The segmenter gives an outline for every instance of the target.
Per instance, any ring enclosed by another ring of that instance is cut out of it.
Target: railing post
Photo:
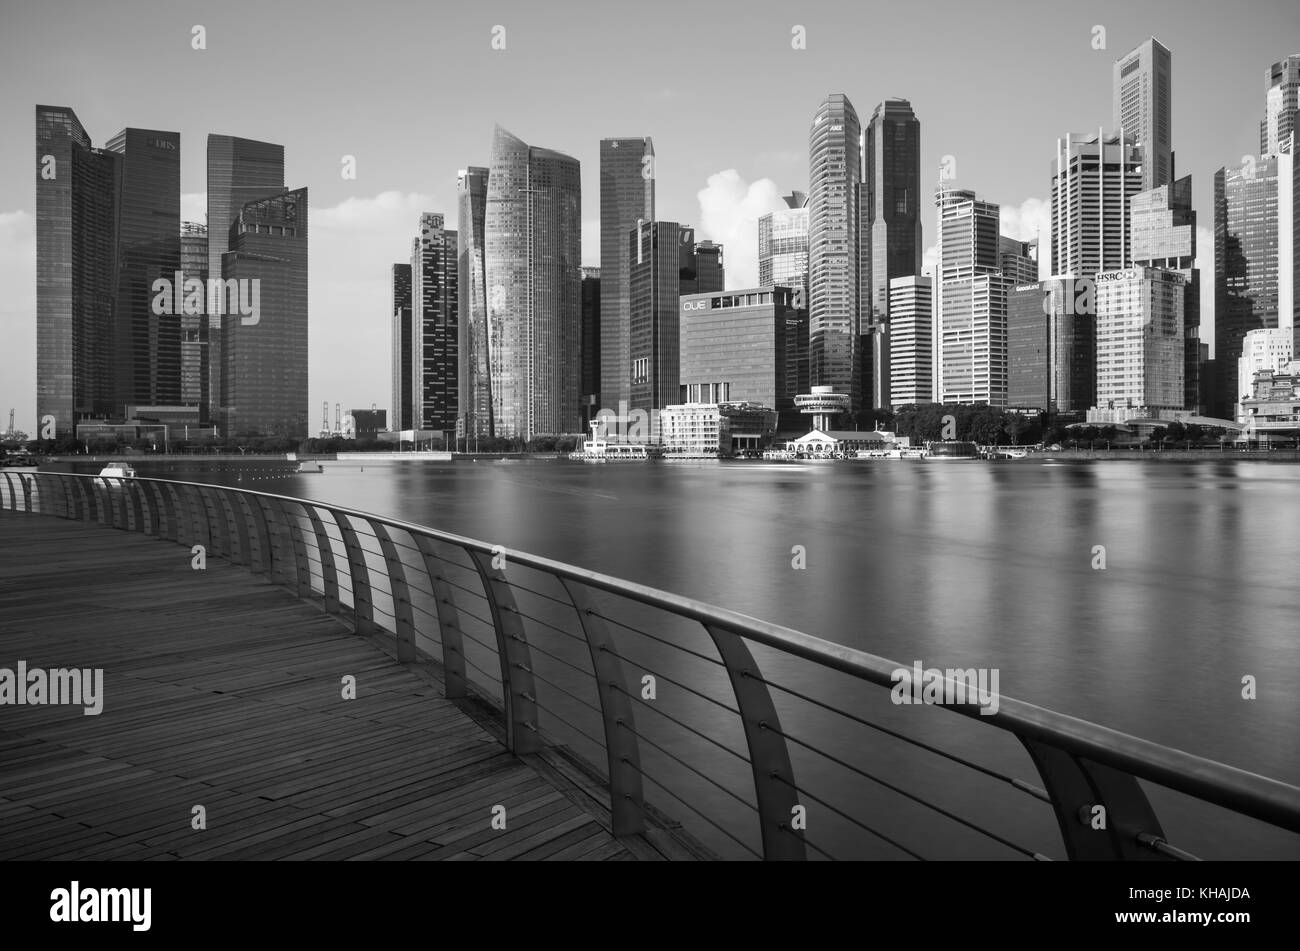
[[[1172,857],[1143,845],[1139,837],[1145,835],[1164,841],[1164,833],[1156,815],[1135,777],[1116,769],[1074,755],[1042,742],[1018,736],[1036,766],[1051,800],[1068,856],[1072,860],[1112,861],[1117,860],[1174,861]],[[1097,806],[1103,807],[1104,813],[1093,813]]]
[[[234,497],[241,509],[246,524],[250,550],[250,564],[253,569],[262,573],[269,579],[274,578],[274,555],[270,540],[269,528],[265,512],[261,505],[261,497],[239,492]]]
[[[372,523],[386,566],[394,608],[396,647],[397,659],[404,664],[416,661],[415,630],[414,613],[405,576],[405,567],[392,540],[387,527],[381,523]]]
[[[424,535],[415,535],[414,539],[423,559],[434,597],[439,626],[444,672],[445,695],[449,700],[468,696],[468,685],[462,635],[459,625],[459,612],[455,605],[453,591],[442,572],[440,565],[441,560],[434,549],[432,539]]]
[[[247,521],[239,517],[234,510],[235,506],[231,499],[232,493],[237,495],[242,494],[242,490],[234,490],[224,487],[215,489],[216,497],[220,504],[221,512],[224,516],[226,527],[226,537],[230,542],[231,550],[226,554],[233,564],[251,566],[249,535]],[[233,550],[237,545],[238,551]]]
[[[143,491],[136,479],[127,479],[122,482],[124,493],[123,504],[128,516],[128,525],[130,530],[142,533],[147,531],[147,525],[145,513],[147,506],[143,497]]]
[[[34,512],[31,494],[31,487],[30,480],[22,473],[18,473],[17,475],[22,488],[24,503],[24,510],[28,513]]]
[[[196,487],[186,484],[181,484],[178,489],[185,499],[192,533],[189,543],[191,547],[196,544],[203,545],[206,551],[211,554],[215,554],[216,550],[211,536],[209,523],[206,517],[206,510]]]
[[[141,483],[143,487],[147,488],[153,504],[154,520],[153,533],[156,537],[174,539],[172,530],[173,518],[168,509],[167,494],[157,482],[150,481]]]
[[[765,859],[806,861],[806,850],[803,839],[791,826],[794,807],[798,805],[797,788],[787,746],[776,709],[767,686],[759,679],[760,673],[748,645],[735,632],[714,624],[704,624],[723,661],[737,701],[750,756]]]
[[[4,477],[6,487],[5,500],[6,505],[0,506],[0,510],[11,509],[17,511],[16,498],[10,473],[0,470],[0,474]]]
[[[322,520],[312,504],[304,502],[304,508],[311,524],[316,540],[321,568],[325,610],[330,614],[339,614],[341,610],[337,575],[331,541],[327,533]]]
[[[71,476],[77,493],[78,503],[78,518],[83,521],[96,521],[96,509],[95,486],[91,479]]]
[[[100,476],[96,481],[96,491],[98,496],[101,484],[104,489],[100,498],[102,504],[98,506],[97,516],[100,523],[110,527],[115,527],[117,515],[113,497],[112,488],[107,477]]]
[[[280,519],[288,538],[290,555],[293,565],[293,577],[292,581],[297,597],[310,600],[313,596],[309,558],[301,524],[298,517],[290,515],[286,505],[279,500],[267,501],[280,515]]]
[[[368,635],[380,633],[385,629],[375,621],[372,590],[365,555],[349,516],[339,512],[330,511],[340,531],[348,560],[353,604],[354,629],[357,634]]]
[[[493,555],[466,548],[467,552],[479,573],[490,609],[497,641],[507,733],[507,746],[516,754],[534,753],[542,748],[538,730],[536,695],[529,651],[521,616],[517,609],[513,593],[502,569],[492,567]]]
[[[595,680],[602,711],[607,757],[613,833],[616,837],[639,834],[645,829],[643,784],[633,712],[623,668],[607,626],[594,609],[590,593],[580,585],[558,578],[573,604],[592,659]]]
[[[216,554],[233,562],[232,545],[229,535],[229,527],[225,521],[224,512],[219,512],[217,504],[212,497],[216,490],[207,486],[197,486],[196,490],[207,527],[210,541],[209,554]]]

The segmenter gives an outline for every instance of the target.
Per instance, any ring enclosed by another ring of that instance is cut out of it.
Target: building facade
[[[1071,274],[1079,278],[1090,278],[1098,272],[1126,267],[1131,261],[1129,234],[1131,197],[1144,189],[1141,149],[1126,135],[1122,141],[1117,134],[1106,136],[1099,131],[1096,135],[1073,133],[1058,141],[1052,180],[1052,245],[1049,265],[1051,274]]]
[[[484,233],[489,169],[471,166],[458,172],[457,187],[458,205],[457,259],[458,355],[458,405],[460,416],[458,433],[491,436],[495,434],[490,388],[491,376],[487,312],[486,267]]]
[[[933,280],[929,277],[915,276],[897,277],[890,282],[890,360],[891,388],[890,405],[899,406],[933,402]]]
[[[583,426],[587,428],[590,420],[594,419],[600,410],[601,364],[601,270],[596,267],[581,267],[581,381],[580,394]]]
[[[413,351],[414,337],[412,321],[412,268],[410,264],[392,264],[390,283],[390,298],[392,357],[392,400],[393,428],[398,431],[418,428],[414,423],[413,403],[414,387],[413,380],[414,360]]]
[[[600,142],[601,308],[601,372],[600,401],[602,406],[613,409],[630,400],[631,374],[630,355],[630,305],[628,281],[627,235],[641,221],[653,221],[655,217],[655,153],[651,137],[604,138]]]
[[[630,377],[628,406],[633,410],[649,413],[653,422],[655,412],[677,401],[680,369],[680,331],[679,302],[683,284],[692,285],[696,280],[693,264],[693,232],[674,222],[641,221],[628,234],[629,338]]]
[[[1183,325],[1185,280],[1179,272],[1148,268],[1133,268],[1096,275],[1097,346],[1096,405],[1087,414],[1088,422],[1122,423],[1131,418],[1152,417],[1183,409],[1183,364],[1184,344]]]
[[[1012,288],[1008,305],[1008,350],[1009,362],[1008,403],[1011,407],[1041,410],[1053,418],[1082,416],[1095,403],[1096,351],[1094,290],[1091,284],[1065,275]]]
[[[1243,339],[1242,355],[1237,362],[1237,402],[1235,419],[1240,422],[1245,421],[1241,405],[1252,396],[1256,375],[1265,370],[1281,371],[1293,360],[1292,337],[1290,328],[1251,329]]]
[[[1291,133],[1297,129],[1297,119],[1300,114],[1300,54],[1293,54],[1273,64],[1265,72],[1265,118],[1261,120],[1260,137],[1260,155],[1275,155],[1284,151],[1293,152],[1289,145]]]
[[[1170,51],[1153,36],[1114,62],[1113,69],[1112,96],[1112,128],[1134,138],[1142,152],[1144,161],[1140,189],[1144,190],[1168,183],[1173,176],[1172,129],[1172,59]]]
[[[411,265],[412,289],[412,359],[413,406],[420,429],[444,432],[457,429],[459,415],[459,373],[458,234],[445,228],[443,214],[425,212],[420,217],[420,232],[414,244]]]
[[[207,424],[210,415],[209,398],[210,365],[209,360],[209,329],[205,306],[193,314],[187,309],[179,316],[181,336],[181,405],[197,407],[200,421]],[[206,225],[189,221],[181,223],[180,242],[182,279],[187,287],[195,280],[202,289],[205,303],[208,274],[208,237]]]
[[[758,221],[758,285],[763,286],[783,286],[802,291],[806,307],[808,288],[809,243],[809,212],[806,193],[795,191],[783,198],[787,206],[784,210],[763,215]]]

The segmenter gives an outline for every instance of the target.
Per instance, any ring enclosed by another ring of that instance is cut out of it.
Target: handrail
[[[400,661],[414,660],[421,616],[436,620],[449,697],[466,695],[466,639],[482,650],[488,646],[459,630],[460,614],[479,618],[456,603],[455,589],[485,598],[496,643],[506,742],[519,755],[543,749],[538,710],[565,720],[538,701],[527,621],[564,632],[554,624],[520,612],[515,593],[537,595],[573,612],[569,637],[586,642],[598,704],[584,703],[601,714],[614,834],[632,835],[645,829],[644,777],[660,785],[643,764],[624,656],[590,594],[598,591],[702,625],[727,675],[745,739],[765,858],[802,859],[809,844],[790,818],[801,806],[788,743],[768,686],[748,645],[758,645],[888,690],[900,665],[884,658],[694,599],[499,545],[356,509],[249,489],[164,479],[100,477],[67,473],[11,473],[0,470],[0,507],[92,520],[189,544],[198,543],[303,595],[322,594],[327,611],[350,617],[358,634],[393,633]],[[975,702],[942,704],[979,722],[1012,734],[1028,751],[1045,789],[1014,778],[1011,784],[1051,803],[1069,857],[1171,860],[1190,856],[1168,843],[1138,778],[1300,834],[1300,788],[1012,698],[999,696],[996,712],[983,711]],[[457,565],[479,581],[482,595],[444,577],[438,544],[463,551],[471,565]],[[520,566],[558,581],[559,598],[510,581],[507,575]],[[393,599],[394,610],[381,615],[374,609],[374,589]],[[628,626],[656,642],[708,660],[698,652]],[[1086,817],[1100,805],[1110,817],[1098,826]],[[435,610],[412,608],[415,595],[432,600]],[[407,533],[416,547],[395,541],[393,532]],[[417,563],[403,561],[398,548],[417,554]],[[544,660],[558,656],[536,645]],[[343,592],[351,596],[350,609],[339,600]],[[1039,852],[1012,845],[1018,851],[1041,857]],[[379,552],[361,544],[373,540]]]

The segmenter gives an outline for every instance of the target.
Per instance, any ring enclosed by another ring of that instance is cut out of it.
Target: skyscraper
[[[860,123],[855,109],[844,94],[832,94],[817,108],[810,131],[809,254],[809,288],[810,373],[812,385],[832,385],[837,393],[848,394],[852,411],[861,405],[860,391],[858,285],[859,280],[857,190],[860,179]]]
[[[1095,401],[1096,365],[1096,314],[1092,284],[1066,276],[1057,276],[1012,288],[1008,304],[1008,402],[1010,406],[1043,410],[1052,417],[1073,416],[1080,420]]]
[[[1215,375],[1211,414],[1219,418],[1231,418],[1238,398],[1237,362],[1242,355],[1244,337],[1248,331],[1279,327],[1279,172],[1280,156],[1265,156],[1234,169],[1221,168],[1215,173],[1214,191],[1215,213]]]
[[[1007,278],[1011,281],[1013,286],[1027,284],[1036,282],[1038,277],[1037,250],[1036,241],[1022,241],[1004,235],[999,238],[999,267]]]
[[[709,240],[693,242],[694,229],[683,229],[683,235],[690,235],[691,239],[683,243],[683,251],[690,254],[689,264],[684,260],[683,268],[688,268],[694,272],[694,278],[687,278],[684,272],[680,294],[693,293],[722,292],[725,287],[724,247]]]
[[[629,401],[631,381],[629,349],[628,233],[642,220],[653,221],[655,216],[655,152],[650,137],[604,138],[600,142],[601,300],[601,404],[616,411],[622,401]]]
[[[890,283],[890,406],[932,403],[933,383],[933,325],[932,278],[918,275],[895,277]]]
[[[1143,189],[1142,153],[1126,136],[1123,144],[1117,135],[1104,136],[1099,130],[1096,135],[1073,133],[1058,141],[1052,181],[1052,242],[1050,268],[1052,274],[1089,278],[1097,272],[1125,267],[1131,260],[1129,241],[1131,197]]]
[[[1112,130],[1134,139],[1142,154],[1141,191],[1169,183],[1173,174],[1173,162],[1171,128],[1172,106],[1171,52],[1152,36],[1113,63]]]
[[[892,280],[920,274],[922,257],[922,230],[920,204],[920,124],[908,100],[893,98],[878,104],[864,130],[863,179],[866,200],[859,212],[869,229],[869,268],[862,285],[866,290],[860,315],[862,333],[872,338],[870,376],[873,381],[873,393],[863,395],[875,407],[882,408],[891,405],[892,378],[889,366],[892,347],[889,307]]]
[[[180,267],[180,135],[173,132],[126,128],[109,140],[106,149],[119,155],[120,199],[117,238],[117,290],[114,312],[116,406],[138,405],[175,407],[181,404],[181,326],[175,315],[156,313],[154,283],[161,279],[171,286]]]
[[[787,209],[762,216],[758,221],[758,279],[760,286],[780,285],[803,291],[803,308],[807,307],[808,285],[808,244],[809,212],[806,193],[795,191],[784,197]]]
[[[629,354],[631,370],[629,408],[650,414],[676,402],[679,394],[680,324],[679,300],[682,294],[695,292],[693,229],[683,229],[678,223],[642,221],[629,231]]]
[[[458,199],[457,274],[458,285],[459,337],[458,405],[464,424],[460,430],[465,434],[494,436],[490,384],[484,234],[487,193],[488,169],[472,166],[459,171],[457,187]]]
[[[301,438],[307,436],[308,398],[308,190],[303,188],[246,203],[232,224],[230,248],[222,257],[222,277],[229,289],[233,280],[239,298],[227,297],[222,320],[222,432],[228,436],[256,435]],[[230,305],[235,299],[254,302],[250,313],[238,312]]]
[[[200,422],[207,423],[209,419],[208,403],[210,372],[208,348],[209,337],[206,312],[194,314],[186,312],[175,318],[180,321],[181,341],[181,404],[198,408]],[[208,242],[206,225],[187,221],[182,223],[180,236],[182,280],[187,284],[192,280],[200,282],[200,286],[206,289],[208,273]]]
[[[1135,417],[1154,417],[1164,412],[1183,409],[1184,301],[1185,280],[1179,272],[1138,267],[1096,275],[1096,406],[1087,413],[1088,422],[1117,423]]]
[[[459,413],[459,319],[457,267],[458,233],[444,229],[444,215],[424,212],[420,217],[420,233],[414,246],[411,265],[412,309],[413,406],[418,428],[436,431],[456,430]]]
[[[585,430],[587,423],[596,416],[600,408],[601,326],[601,273],[598,267],[581,267],[581,384],[582,422]]]
[[[213,280],[222,276],[222,256],[231,246],[230,228],[246,202],[284,193],[284,146],[226,135],[210,134],[207,138],[206,169],[207,176],[208,274]],[[220,379],[224,361],[220,355],[222,319],[221,314],[222,296],[214,292],[209,293],[207,306],[209,349],[209,414],[215,417],[224,400],[220,391]]]
[[[412,268],[410,264],[397,263],[392,266],[390,288],[390,307],[392,334],[392,429],[399,432],[417,428],[414,423],[413,404],[413,369],[414,365],[413,346]]]
[[[999,269],[999,205],[979,200],[973,191],[947,189],[941,186],[935,197],[939,219],[939,258],[936,271],[936,369],[937,401],[948,403],[986,403],[997,407],[1007,405],[1007,302],[1011,284]]]
[[[1273,64],[1266,71],[1266,88],[1265,117],[1261,120],[1260,139],[1260,155],[1275,155],[1288,149],[1290,135],[1297,125],[1297,116],[1300,111],[1300,54],[1293,54]]]
[[[497,435],[531,439],[534,435],[573,433],[580,424],[581,215],[580,162],[556,151],[532,147],[498,126],[495,132],[488,181],[484,228],[491,394]]]
[[[58,437],[74,435],[78,418],[115,416],[113,319],[117,280],[114,255],[118,203],[117,184],[118,156],[92,147],[90,137],[70,107],[35,106],[36,204],[37,417],[53,416]]]

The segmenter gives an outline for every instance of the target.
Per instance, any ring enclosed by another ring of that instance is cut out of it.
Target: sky
[[[1149,35],[1157,37],[1173,54],[1173,137],[1178,175],[1192,174],[1206,310],[1210,300],[1213,171],[1256,151],[1268,64],[1300,49],[1300,15],[1293,0],[1114,2],[922,2],[680,0],[598,5],[587,0],[449,3],[228,0],[222,3],[62,0],[25,4],[0,0],[0,415],[16,407],[18,428],[33,432],[35,421],[35,221],[34,108],[37,103],[72,107],[98,147],[126,125],[181,133],[183,219],[204,221],[206,135],[217,132],[284,144],[287,186],[310,188],[310,405],[387,408],[391,391],[390,264],[407,260],[421,211],[442,212],[455,228],[457,170],[487,163],[495,123],[535,145],[569,153],[583,164],[583,264],[599,264],[598,141],[604,137],[649,135],[655,140],[656,217],[696,226],[697,237],[725,244],[728,288],[751,285],[756,280],[756,219],[808,184],[808,129],[815,109],[829,92],[847,93],[864,122],[885,97],[909,98],[921,123],[923,193],[930,194],[943,155],[955,158],[955,184],[1003,206],[1003,233],[1034,238],[1045,219],[1056,138],[1111,125],[1111,63]],[[923,217],[927,261],[933,258],[934,214]],[[356,179],[341,176],[344,156],[355,156]],[[803,27],[807,48],[793,49],[794,27]],[[194,27],[202,25],[206,48],[194,49]]]

